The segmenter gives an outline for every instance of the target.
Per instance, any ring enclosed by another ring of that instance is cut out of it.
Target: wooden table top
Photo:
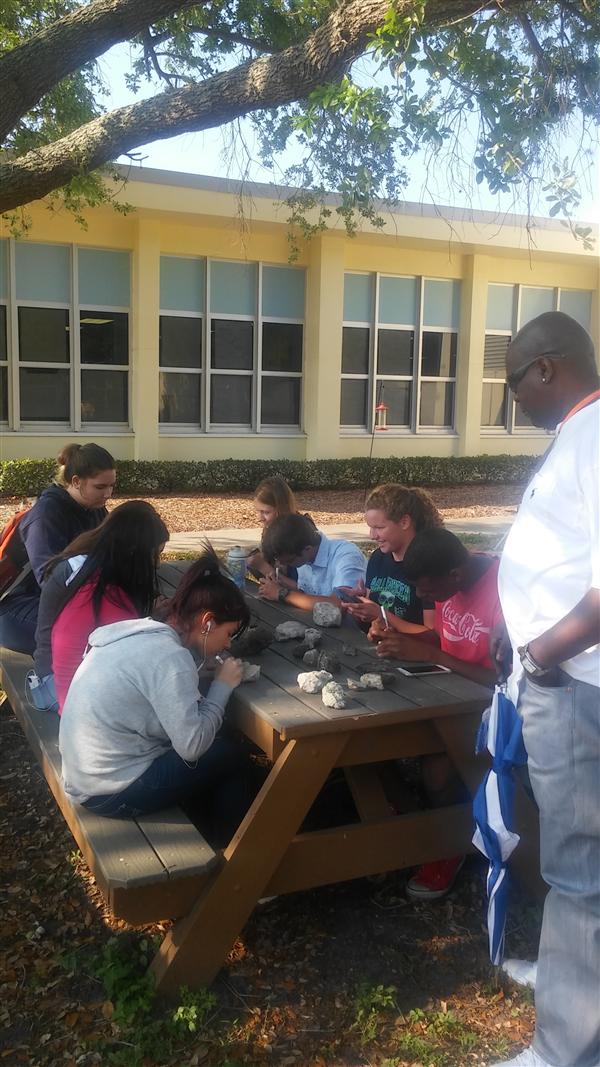
[[[325,707],[319,694],[307,694],[297,686],[297,675],[310,669],[293,656],[293,648],[301,641],[295,639],[283,642],[275,642],[258,656],[246,657],[261,666],[261,675],[258,681],[243,684],[235,690],[230,702],[234,716],[237,708],[258,718],[284,740],[305,735],[374,728],[482,710],[490,700],[490,690],[453,672],[417,677],[398,676],[383,691],[375,690],[347,693],[347,707],[338,710]],[[366,669],[381,670],[382,666],[365,634],[356,627],[347,625],[338,628],[319,628],[324,636],[319,649],[334,652],[340,661],[341,669],[333,678],[345,685],[347,678],[358,678]],[[281,604],[259,599],[257,584],[249,581],[245,587],[254,622],[273,630],[278,624],[287,620],[297,621],[308,627],[313,625],[310,613]],[[168,563],[161,566],[162,586],[176,586],[189,563]],[[357,653],[354,657],[343,651],[343,645],[355,647]]]

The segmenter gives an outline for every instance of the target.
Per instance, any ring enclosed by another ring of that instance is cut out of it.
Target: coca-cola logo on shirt
[[[489,634],[490,628],[485,626],[482,620],[471,612],[466,612],[462,615],[449,601],[444,604],[442,611],[442,622],[451,628],[451,632],[444,626],[444,637],[449,641],[457,641],[467,640],[477,645],[481,636]]]

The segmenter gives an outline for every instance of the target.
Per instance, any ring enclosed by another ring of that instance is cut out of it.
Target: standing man
[[[556,431],[555,440],[527,489],[504,550],[499,573],[499,592],[512,652],[513,669],[508,689],[521,714],[532,787],[540,810],[541,874],[550,887],[544,908],[536,986],[536,1029],[531,1047],[499,1067],[598,1067],[600,1061],[600,386],[591,338],[575,320],[558,311],[539,316],[520,330],[507,351],[507,382],[517,401],[535,425]],[[496,659],[502,659],[502,650],[495,645]]]

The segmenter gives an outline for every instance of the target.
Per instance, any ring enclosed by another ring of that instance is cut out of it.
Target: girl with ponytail
[[[33,655],[41,585],[46,564],[82,533],[96,528],[107,515],[106,504],[113,492],[116,476],[114,459],[106,449],[92,442],[85,444],[71,444],[64,447],[58,457],[58,466],[54,482],[42,492],[38,500],[19,522],[18,531],[22,545],[23,569],[19,583],[0,602],[0,645],[18,652]]]
[[[210,545],[183,578],[175,596],[161,608],[162,623],[151,618],[117,622],[94,630],[89,637],[89,649],[70,686],[63,709],[59,738],[64,786],[70,797],[98,814],[111,817],[125,817],[153,811],[175,804],[214,805],[220,820],[237,827],[248,800],[246,776],[240,765],[241,746],[221,731],[226,704],[232,692],[242,681],[241,661],[231,657],[219,662],[206,696],[199,691],[198,669],[193,652],[204,662],[229,648],[232,638],[245,629],[251,616],[242,594],[231,580],[222,574],[216,554]]]

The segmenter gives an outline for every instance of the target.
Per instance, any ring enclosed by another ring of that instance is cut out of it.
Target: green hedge
[[[294,490],[366,488],[387,481],[423,486],[467,484],[519,484],[529,479],[540,457],[500,455],[496,456],[482,455],[461,458],[407,457],[376,459],[357,457],[348,460],[280,461],[253,460],[171,461],[117,461],[117,491],[119,495],[150,495],[160,493],[193,492],[249,492],[264,478],[275,473],[282,475]],[[51,481],[55,468],[55,461],[22,459],[0,462],[0,494],[9,496],[36,495]]]

